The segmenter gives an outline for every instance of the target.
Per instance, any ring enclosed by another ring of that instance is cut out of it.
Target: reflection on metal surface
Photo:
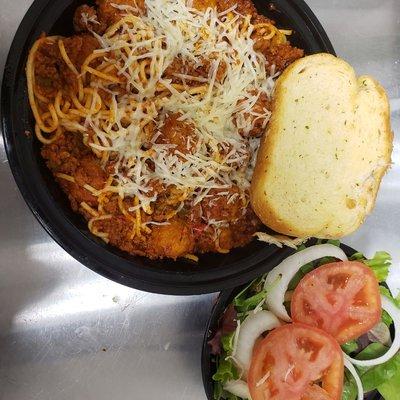
[[[204,400],[200,369],[200,350],[202,338],[214,295],[183,297],[154,295],[127,288],[107,280],[80,265],[51,240],[35,220],[24,203],[12,178],[1,142],[0,149],[0,294],[0,400],[154,400]],[[400,132],[400,2],[396,0],[356,0],[350,3],[346,0],[310,0],[309,4],[325,27],[339,55],[351,62],[359,73],[371,73],[387,88],[391,100],[393,131]],[[390,251],[399,265],[400,259],[400,139],[396,137],[392,168],[384,179],[375,210],[358,232],[344,241],[369,255],[380,248]],[[0,1],[1,8],[0,25],[1,34],[0,65],[2,69],[13,34],[30,2],[26,0]],[[392,275],[392,285],[400,288],[400,275]]]

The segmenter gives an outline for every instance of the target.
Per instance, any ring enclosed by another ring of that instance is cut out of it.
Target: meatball
[[[201,86],[203,83],[197,80],[183,79],[176,74],[179,74],[193,76],[208,79],[211,71],[212,64],[212,60],[203,58],[198,64],[194,64],[193,61],[184,59],[181,57],[176,57],[172,62],[165,70],[163,76],[167,79],[171,79],[173,83],[177,83],[180,84],[185,83],[191,86]],[[223,80],[226,74],[226,65],[222,62],[220,62],[217,70],[216,79],[219,83]]]
[[[208,221],[212,220],[221,221],[232,221],[238,219],[242,214],[243,206],[239,188],[235,185],[227,189],[212,189],[208,194],[208,196],[203,199],[200,204],[202,211],[202,219]]]
[[[168,221],[168,225],[153,226],[150,237],[148,239],[148,249],[157,257],[169,257],[175,259],[186,254],[193,252],[194,246],[194,241],[189,227],[185,222],[177,217],[174,217]]]
[[[123,9],[118,8],[118,6],[128,6],[129,10],[128,9],[129,13],[136,15],[142,15],[146,12],[146,8],[144,0],[97,0],[99,22],[104,25],[108,27],[118,21],[126,15],[127,11]]]
[[[156,142],[158,144],[171,144],[175,146],[169,150],[172,155],[177,151],[183,154],[194,154],[198,140],[195,130],[194,124],[190,122],[180,120],[181,115],[175,113],[166,116],[164,123],[160,130],[161,134],[157,137]]]
[[[79,33],[84,32],[88,32],[92,31],[101,34],[105,31],[107,27],[104,23],[100,23],[98,19],[97,10],[93,7],[86,5],[80,5],[76,10],[74,16],[73,23],[75,31]]]

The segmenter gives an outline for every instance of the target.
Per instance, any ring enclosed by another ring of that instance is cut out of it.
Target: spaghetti
[[[247,243],[260,224],[249,206],[248,191],[260,135],[264,132],[270,116],[270,101],[275,79],[279,72],[274,64],[288,64],[303,54],[301,50],[291,47],[286,37],[291,32],[278,30],[272,22],[254,13],[246,15],[240,13],[240,6],[250,0],[243,0],[222,11],[218,5],[200,10],[191,7],[182,0],[147,0],[139,11],[130,0],[116,4],[101,0],[98,12],[92,8],[90,20],[78,8],[76,18],[86,23],[87,33],[69,38],[51,36],[39,38],[31,48],[26,67],[29,101],[36,123],[34,132],[43,145],[42,154],[59,183],[69,196],[72,206],[88,219],[88,228],[96,236],[131,253],[155,258],[184,256],[192,260],[196,259],[193,253],[212,251],[226,253],[232,248]],[[106,24],[100,19],[115,21],[103,32],[92,30]],[[104,14],[104,9],[113,10],[112,15]]]

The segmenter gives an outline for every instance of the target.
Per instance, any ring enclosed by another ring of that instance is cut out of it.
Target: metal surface
[[[80,265],[51,240],[31,214],[20,195],[12,178],[1,143],[0,165],[0,400],[7,400],[102,400],[205,399],[201,382],[200,355],[202,337],[214,295],[185,297],[153,295],[127,288],[106,280]],[[396,0],[330,0],[309,0],[309,4],[326,29],[338,54],[353,64],[358,72],[372,74],[385,86],[391,99],[393,131],[400,132],[400,1]],[[397,265],[400,261],[400,140],[396,137],[393,158],[394,166],[384,179],[375,210],[358,232],[344,241],[369,255],[380,248],[391,252]],[[0,69],[2,70],[11,40],[20,20],[30,4],[30,0],[0,0]],[[392,275],[392,287],[400,287],[400,275]]]

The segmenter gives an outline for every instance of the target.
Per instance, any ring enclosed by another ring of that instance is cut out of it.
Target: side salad
[[[400,400],[400,298],[393,297],[385,282],[391,263],[390,254],[381,251],[376,253],[372,259],[366,259],[362,253],[355,253],[349,259],[340,247],[337,240],[308,247],[303,246],[267,274],[253,281],[236,295],[219,320],[219,326],[209,343],[216,369],[212,378],[214,382],[214,400],[238,400],[242,399],[261,400],[363,400],[371,391],[378,391],[385,400]]]

